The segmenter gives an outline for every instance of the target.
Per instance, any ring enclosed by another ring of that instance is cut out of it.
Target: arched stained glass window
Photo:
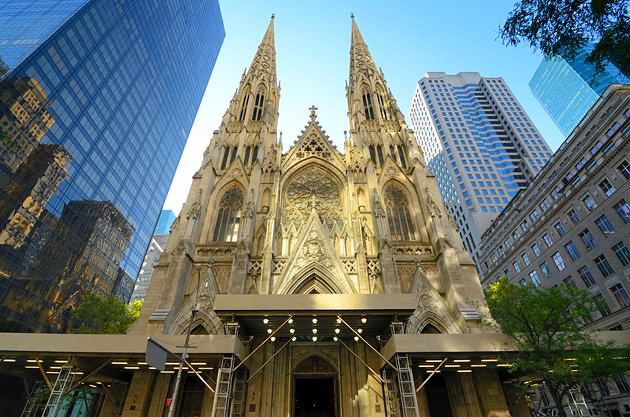
[[[215,226],[213,240],[217,241],[236,242],[238,235],[241,217],[241,212],[243,200],[241,188],[237,187],[233,187],[224,194],[222,198],[219,206],[217,218]]]
[[[404,191],[398,186],[391,184],[385,190],[385,201],[387,216],[392,240],[415,240],[415,230],[413,222],[409,212],[408,202]]]

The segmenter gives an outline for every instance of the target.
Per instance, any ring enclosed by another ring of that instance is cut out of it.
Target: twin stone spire
[[[352,16],[349,74],[346,91],[351,136],[361,130],[372,131],[395,131],[406,130],[406,124],[393,96],[388,88],[382,72],[376,66],[357,24],[356,19]],[[245,71],[223,120],[221,128],[224,132],[235,133],[244,130],[250,131],[264,128],[269,132],[275,132],[277,126],[280,85],[277,80],[275,40],[274,35],[274,18],[273,14],[249,68]]]

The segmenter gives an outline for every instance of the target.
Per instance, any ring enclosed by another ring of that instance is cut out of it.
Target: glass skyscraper
[[[593,47],[586,47],[573,60],[559,56],[553,57],[544,57],[529,83],[530,88],[537,99],[562,132],[568,136],[609,85],[616,83],[630,83],[630,79],[611,63],[606,64],[603,71],[598,72],[593,64],[587,62],[586,60]]]
[[[155,235],[168,235],[170,231],[171,226],[174,221],[176,217],[172,210],[162,210],[160,215],[156,226],[154,232]]]
[[[0,56],[10,69],[0,83],[0,313],[0,330],[57,329],[63,327],[69,309],[85,292],[114,293],[127,301],[139,270],[224,37],[222,18],[217,0],[160,1],[154,0],[0,0]]]
[[[412,99],[410,117],[418,142],[424,153],[428,166],[436,177],[441,196],[452,217],[459,227],[460,235],[466,248],[476,261],[482,234],[518,191],[527,187],[552,155],[550,149],[502,77],[483,77],[474,71],[449,74],[441,72],[430,72],[417,83],[415,95]]]

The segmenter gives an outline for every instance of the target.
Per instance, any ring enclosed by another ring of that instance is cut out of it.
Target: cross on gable
[[[316,112],[318,109],[315,105],[311,105],[313,106],[309,107],[310,113],[310,118],[311,120],[315,120],[317,116]]]

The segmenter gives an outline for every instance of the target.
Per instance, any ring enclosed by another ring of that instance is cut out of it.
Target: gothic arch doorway
[[[312,355],[300,362],[293,370],[293,417],[339,417],[338,391],[339,389],[338,382],[338,372],[328,361],[316,355]]]

